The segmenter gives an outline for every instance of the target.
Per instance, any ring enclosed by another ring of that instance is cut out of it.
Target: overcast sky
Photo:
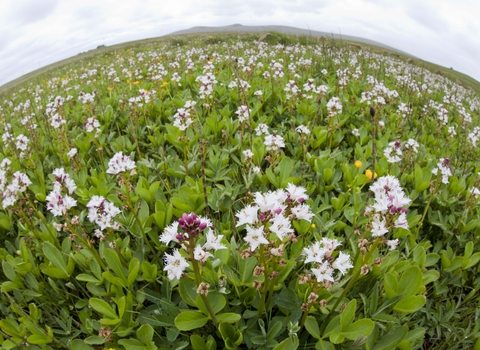
[[[480,0],[474,0],[269,0],[135,0],[0,0],[0,86],[22,75],[46,65],[94,48],[102,44],[111,45],[128,41],[160,36],[195,26],[220,26],[238,23],[245,25],[283,25],[338,34],[358,36],[383,43],[423,59],[464,73],[480,81]]]

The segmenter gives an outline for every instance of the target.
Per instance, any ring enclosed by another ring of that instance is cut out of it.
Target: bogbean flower
[[[266,245],[272,243],[268,240],[271,239],[282,242],[288,237],[294,234],[292,223],[292,219],[303,219],[310,221],[313,216],[308,205],[303,202],[309,198],[304,188],[289,183],[286,190],[269,191],[265,193],[257,192],[254,195],[254,202],[245,206],[243,209],[236,213],[237,221],[236,228],[245,225],[247,233],[244,239],[249,245],[251,252],[255,251],[261,244]]]
[[[277,151],[281,148],[285,148],[285,143],[283,137],[279,135],[266,135],[264,141],[265,146],[268,151]]]
[[[180,244],[183,250],[189,256],[195,260],[204,263],[214,255],[209,251],[214,251],[227,248],[220,242],[224,235],[216,235],[213,230],[211,221],[206,218],[198,216],[194,213],[184,213],[181,218],[166,227],[164,231],[159,237],[160,241],[167,245],[173,242]],[[182,256],[179,249],[174,249],[173,255],[165,254],[165,261],[166,265],[164,269],[167,273],[170,280],[181,277],[184,271],[189,265],[187,259]],[[205,239],[205,243],[201,245],[197,242],[202,235]]]
[[[119,173],[134,169],[136,167],[135,162],[130,159],[130,156],[124,156],[122,152],[118,152],[109,160],[108,165],[108,169],[105,171],[109,174],[111,174],[115,175]]]
[[[78,152],[79,151],[75,148],[73,148],[67,153],[67,157],[70,159],[74,157]]]
[[[374,195],[374,204],[366,209],[366,214],[371,215],[370,230],[372,237],[381,237],[386,235],[391,229],[398,228],[409,229],[406,213],[411,202],[411,199],[407,197],[401,187],[398,179],[391,175],[387,175],[379,178],[370,188]],[[391,249],[395,245],[389,244]]]
[[[90,222],[95,223],[100,226],[100,230],[104,230],[106,228],[110,228],[117,229],[119,224],[113,221],[114,217],[121,213],[120,209],[119,209],[110,202],[101,196],[93,196],[89,202],[87,203],[88,213],[87,217]]]
[[[399,140],[392,142],[389,143],[389,147],[385,148],[384,150],[384,154],[387,159],[388,163],[397,163],[401,161],[403,155],[401,147],[401,143]]]
[[[342,105],[338,97],[332,97],[328,102],[326,106],[327,106],[328,114],[329,117],[333,117],[337,115],[342,113]]]
[[[309,135],[311,133],[307,126],[303,125],[301,125],[297,127],[296,130],[299,134]]]
[[[450,160],[447,156],[446,158],[440,158],[436,168],[432,169],[432,173],[436,175],[438,174],[438,171],[440,171],[442,178],[442,183],[444,184],[448,184],[449,182],[449,177],[453,175],[452,174],[450,167]]]
[[[242,123],[248,120],[248,119],[250,115],[250,108],[249,110],[248,106],[242,105],[237,109],[238,110],[234,113],[238,115],[238,120]]]
[[[32,183],[26,174],[24,174],[18,171],[13,174],[11,183],[8,185],[6,185],[7,182],[5,169],[2,160],[2,165],[3,175],[3,179],[0,181],[5,189],[0,197],[3,197],[2,206],[4,209],[15,204],[18,199],[18,194],[25,192],[28,186]],[[5,168],[10,163],[5,162]]]
[[[318,283],[329,282],[335,282],[334,275],[335,270],[339,271],[341,275],[345,275],[348,269],[353,267],[350,260],[350,255],[340,251],[338,256],[332,264],[330,264],[332,254],[337,247],[341,246],[340,242],[335,239],[324,238],[320,241],[317,241],[308,247],[303,248],[303,253],[306,257],[304,264],[314,263],[315,267],[311,268],[311,271],[315,277]]]

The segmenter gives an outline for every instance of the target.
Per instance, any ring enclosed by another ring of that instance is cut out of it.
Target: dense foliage
[[[479,208],[480,182],[478,156],[480,98],[477,93],[394,55],[375,53],[361,46],[326,40],[296,39],[272,34],[259,38],[227,36],[183,39],[111,51],[43,76],[1,97],[2,135],[0,177],[1,295],[0,343],[3,349],[251,349],[413,349],[480,348],[479,291]]]

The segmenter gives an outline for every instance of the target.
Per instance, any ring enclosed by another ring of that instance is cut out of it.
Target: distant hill
[[[336,34],[293,27],[276,25],[256,26],[245,26],[241,24],[234,24],[232,25],[218,27],[198,26],[187,29],[174,32],[168,35],[192,34],[196,33],[209,32],[277,32],[285,34],[291,34],[329,37],[364,43],[380,47],[414,57],[412,55],[387,45],[375,41],[354,36]]]

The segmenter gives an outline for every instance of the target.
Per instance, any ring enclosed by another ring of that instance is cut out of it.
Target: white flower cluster
[[[54,188],[49,194],[46,198],[47,202],[47,209],[52,212],[53,216],[61,216],[64,214],[66,214],[69,209],[77,205],[77,201],[70,196],[76,189],[77,187],[75,183],[68,174],[66,174],[63,168],[58,168],[53,171],[53,175],[55,176],[55,181],[53,182]],[[64,194],[65,190],[69,194]]]
[[[281,148],[285,148],[285,143],[283,137],[279,135],[270,135],[270,134],[265,136],[264,141],[265,146],[268,151],[277,151]]]
[[[216,235],[213,230],[211,221],[206,218],[197,216],[195,213],[184,213],[180,219],[165,228],[164,232],[159,237],[160,241],[167,245],[172,241],[181,245],[184,252],[193,251],[193,258],[201,263],[205,263],[209,257],[213,257],[213,254],[209,252],[227,248],[221,242],[223,235]],[[179,279],[182,275],[184,271],[189,265],[187,259],[181,254],[179,249],[174,249],[172,255],[165,253],[165,264],[164,271],[167,271],[168,278],[172,280],[176,278]],[[200,236],[206,230],[205,243],[201,245],[197,243]]]
[[[235,214],[238,220],[236,227],[246,225],[247,234],[244,239],[250,246],[251,251],[255,251],[260,244],[269,244],[270,234],[274,234],[279,240],[283,241],[286,236],[294,233],[292,226],[291,220],[295,219],[299,220],[302,219],[310,221],[314,215],[307,204],[303,203],[309,197],[306,193],[306,189],[289,183],[285,190],[270,191],[266,193],[256,192],[254,195],[254,204],[249,204]]]
[[[436,175],[437,176],[439,169],[442,176],[442,183],[444,184],[448,184],[449,182],[449,177],[453,175],[452,174],[450,167],[450,160],[447,156],[446,158],[440,158],[436,168],[432,169],[432,173]]]
[[[106,173],[115,175],[121,172],[125,172],[125,171],[134,169],[136,167],[135,162],[130,159],[130,156],[124,156],[122,152],[118,152],[109,160],[108,164],[108,168],[106,171]]]
[[[353,267],[350,261],[350,255],[340,251],[338,256],[332,264],[330,264],[333,252],[337,247],[341,245],[340,242],[335,239],[324,238],[320,242],[318,241],[307,248],[302,249],[305,255],[306,255],[305,264],[311,263],[315,263],[317,267],[310,269],[319,283],[327,281],[331,282],[335,282],[334,276],[335,269],[339,271],[344,276],[347,270]]]
[[[196,101],[192,101],[188,100],[183,108],[179,108],[174,116],[174,121],[173,125],[179,129],[179,130],[184,131],[193,124],[193,120],[190,118],[191,114],[194,110],[194,106],[196,105]]]
[[[12,174],[11,183],[7,185],[8,181],[7,173],[9,173],[11,161],[6,158],[0,163],[0,186],[1,198],[3,198],[2,205],[3,209],[8,207],[14,205],[18,198],[18,194],[24,192],[27,188],[32,183],[28,177],[28,176],[18,171]]]
[[[248,106],[242,105],[237,109],[238,110],[234,113],[238,115],[238,120],[242,123],[248,120],[250,115],[250,108],[249,110]]]
[[[91,223],[95,223],[100,226],[100,229],[103,230],[106,228],[110,228],[117,229],[119,224],[113,221],[115,216],[121,213],[121,211],[111,203],[104,198],[105,197],[94,195],[87,204],[88,212],[89,210],[87,217]]]
[[[216,78],[214,74],[210,72],[207,72],[206,75],[201,75],[196,78],[196,81],[200,83],[200,85],[199,94],[201,99],[205,99],[208,97],[210,97],[213,92],[213,87],[217,82]]]
[[[307,126],[303,125],[301,125],[297,127],[296,130],[299,134],[308,135],[311,133]]]
[[[372,213],[371,231],[372,237],[378,237],[383,236],[393,228],[403,228],[408,230],[409,228],[406,216],[407,208],[411,201],[405,194],[398,179],[391,175],[387,175],[379,178],[369,189],[374,192],[375,198],[375,202],[372,207],[368,207],[366,212],[369,214]]]
[[[152,101],[152,97],[155,97],[156,91],[154,90],[148,90],[140,89],[139,91],[139,95],[135,97],[129,98],[128,103],[129,101],[129,106],[135,105],[139,107],[143,107],[144,104],[148,104]]]
[[[389,163],[395,163],[400,162],[403,158],[403,154],[402,147],[408,152],[410,151],[416,154],[418,153],[419,143],[413,139],[409,139],[403,143],[399,140],[389,143],[389,147],[385,148],[383,151],[386,158]]]
[[[475,147],[476,147],[477,143],[480,138],[480,127],[476,126],[472,132],[468,134],[468,139],[472,146]]]
[[[100,124],[98,120],[92,117],[91,117],[87,119],[87,121],[84,126],[87,133],[95,131],[96,132],[95,137],[100,133]]]
[[[327,106],[328,114],[329,117],[333,117],[337,115],[342,113],[342,105],[338,97],[332,97],[328,102],[326,106]]]

